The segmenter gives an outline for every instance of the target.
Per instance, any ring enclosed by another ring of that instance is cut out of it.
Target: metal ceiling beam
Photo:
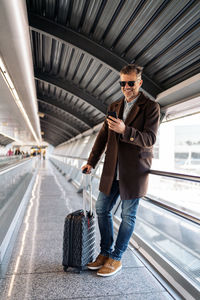
[[[43,137],[43,139],[46,139],[46,137],[51,137],[51,141],[53,145],[57,145],[64,142],[64,141],[60,139],[56,139],[54,135],[50,134],[51,135],[47,134],[44,134]]]
[[[55,147],[61,143],[65,142],[60,140],[55,140],[54,136],[50,135],[52,134],[48,135],[50,134],[46,134],[42,136],[43,140],[44,140],[48,142],[50,139],[50,143],[54,146],[55,146]]]
[[[69,81],[64,81],[55,77],[56,76],[50,76],[49,74],[40,72],[36,68],[35,73],[35,79],[39,80],[46,83],[50,84],[63,90],[66,92],[70,93],[70,94],[79,98],[92,106],[99,111],[104,114],[106,114],[107,108],[104,104],[101,103],[98,99],[91,95],[87,93],[82,89],[75,85],[68,82]]]
[[[51,129],[51,125],[45,125],[44,123],[40,125],[42,126],[41,127],[42,131],[45,131],[46,130],[53,133],[57,136],[58,136],[67,140],[69,139],[69,136],[66,135],[61,133],[62,132],[58,132],[56,129],[52,128]]]
[[[72,123],[66,120],[67,119],[62,119],[61,116],[60,116],[56,113],[52,112],[54,113],[50,112],[46,112],[46,110],[42,109],[40,108],[42,107],[39,107],[39,111],[47,115],[48,115],[52,116],[58,120],[60,120],[73,131],[79,133],[83,132],[78,128],[77,127],[74,123],[73,126],[70,124]],[[52,106],[51,104],[47,104],[46,102],[46,105]],[[54,107],[55,109],[55,106]]]
[[[87,37],[81,34],[59,24],[49,20],[46,18],[35,15],[30,13],[29,16],[29,22],[30,28],[34,31],[44,34],[59,41],[63,43],[70,44],[74,47],[76,47],[91,55],[95,58],[99,60],[107,66],[115,71],[120,71],[122,67],[126,66],[130,62],[119,56],[113,52],[107,49],[101,45],[91,40]],[[156,83],[143,73],[143,89],[154,97],[164,90],[156,84]]]
[[[55,143],[56,142],[52,140],[54,139],[47,137],[43,137],[43,140],[54,147],[58,146],[59,144],[59,142]]]
[[[45,121],[57,127],[63,131],[67,132],[70,137],[71,138],[75,136],[77,134],[73,134],[69,131],[70,130],[63,125],[67,125],[63,123],[65,122],[60,121],[59,123],[59,120],[55,118],[50,116],[51,115],[46,116],[48,117],[46,121],[46,118]]]
[[[67,130],[69,135],[72,137],[73,137],[81,132],[73,128],[69,125],[67,124],[63,121],[59,119],[59,118],[52,115],[48,111],[48,113],[44,110],[40,109],[40,112],[43,113],[49,118],[56,122],[57,123],[56,125],[53,121],[52,124],[53,124],[57,126],[57,125],[62,126],[60,127],[64,130],[66,130],[66,126],[68,128]]]
[[[55,133],[49,131],[45,133],[44,132],[44,137],[47,136],[52,138],[52,140],[59,144],[60,143],[62,143],[66,141],[66,139],[62,137],[58,137]]]
[[[89,121],[88,119],[81,114],[80,114],[75,110],[74,109],[59,102],[55,100],[55,101],[50,98],[46,96],[37,95],[37,98],[41,103],[50,104],[56,107],[57,108],[61,109],[76,118],[90,128],[93,128],[91,127],[95,126],[94,122]]]
[[[54,143],[56,142],[52,140],[52,139],[44,137],[41,138],[50,145],[54,146],[52,147],[56,147],[56,146],[60,144],[58,143]]]
[[[60,138],[53,133],[51,132],[46,132],[46,134],[45,132],[43,136],[47,136],[47,135],[52,137],[55,142],[60,143],[60,142],[62,138]]]
[[[48,125],[53,127],[54,128],[59,131],[61,131],[70,138],[73,136],[68,132],[65,130],[57,126],[51,122],[48,121],[40,118],[40,122],[45,124],[49,124]]]

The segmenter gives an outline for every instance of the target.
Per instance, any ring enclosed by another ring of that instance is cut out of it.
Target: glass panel
[[[83,151],[82,151],[80,156],[84,158],[88,158],[89,155],[91,151],[93,144],[94,139],[94,135],[90,135],[92,136],[88,136],[84,138],[84,141],[82,140],[84,143]]]
[[[183,180],[161,176],[151,174],[149,177],[149,186],[147,196],[153,199],[159,200],[160,201],[187,213],[200,218],[200,183]]]
[[[151,169],[168,171],[189,174],[200,176],[200,119],[199,114],[186,117],[169,122],[161,123],[157,137],[157,141],[154,147],[154,157],[152,167]]]
[[[183,272],[198,285],[200,282],[200,254],[199,239],[200,227],[196,224],[154,205],[143,200],[141,200],[138,211],[135,231],[139,236],[153,248],[161,254]]]
[[[20,164],[6,173],[0,174],[0,246],[6,234],[13,219],[20,204],[24,194],[33,175],[35,159],[31,159],[23,164]]]
[[[98,179],[95,177],[93,177],[92,182],[92,191],[93,197],[95,197],[97,199],[99,192],[99,179]]]
[[[200,282],[200,251],[199,242],[200,226],[174,214],[162,208],[156,206],[142,199],[141,200],[138,209],[135,227],[135,232],[142,240],[176,266],[180,270],[184,273],[198,285]],[[120,205],[116,214],[117,217],[120,218],[121,210],[121,205]]]

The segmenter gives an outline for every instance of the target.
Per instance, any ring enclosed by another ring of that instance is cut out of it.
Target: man
[[[124,67],[120,72],[120,86],[125,98],[110,104],[109,111],[116,112],[118,117],[117,119],[111,116],[107,117],[97,137],[89,157],[87,164],[82,167],[82,170],[86,169],[86,173],[90,173],[91,169],[95,167],[106,146],[106,152],[103,170],[100,183],[100,192],[96,204],[96,210],[101,238],[100,253],[94,262],[88,264],[88,268],[92,270],[98,270],[97,275],[102,276],[110,276],[119,271],[122,267],[121,259],[123,254],[128,246],[129,240],[133,232],[136,218],[136,213],[140,198],[146,194],[148,181],[148,173],[151,165],[152,157],[152,147],[156,140],[156,135],[159,124],[159,118],[160,114],[159,105],[148,98],[139,90],[142,84],[142,68],[133,64]],[[113,251],[113,225],[111,211],[120,194],[122,202],[121,222],[116,241],[115,246]]]

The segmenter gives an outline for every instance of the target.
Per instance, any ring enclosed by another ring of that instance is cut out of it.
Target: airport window
[[[190,116],[167,122],[161,123],[157,137],[156,143],[154,147],[154,157],[152,167],[152,169],[166,171],[195,175],[200,176],[200,134],[199,136],[200,128],[200,121],[199,114],[194,115]]]
[[[160,125],[158,142],[157,146],[157,150],[160,155],[153,159],[152,169],[156,170],[167,171],[191,175],[200,176],[200,123],[199,114],[172,121],[164,123]],[[200,195],[200,184],[197,182],[183,180],[161,176],[150,175],[149,181],[148,196],[159,201],[197,217],[200,217],[200,205],[199,201]]]

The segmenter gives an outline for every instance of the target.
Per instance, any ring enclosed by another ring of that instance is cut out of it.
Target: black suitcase
[[[63,241],[63,263],[64,271],[67,271],[67,267],[73,267],[77,268],[81,270],[90,262],[94,260],[95,248],[95,220],[94,216],[92,212],[92,203],[91,180],[90,176],[90,211],[86,211],[85,207],[86,197],[86,191],[87,185],[84,186],[83,197],[84,205],[84,209],[76,211],[67,215],[65,219]],[[89,175],[84,175],[85,177]]]

